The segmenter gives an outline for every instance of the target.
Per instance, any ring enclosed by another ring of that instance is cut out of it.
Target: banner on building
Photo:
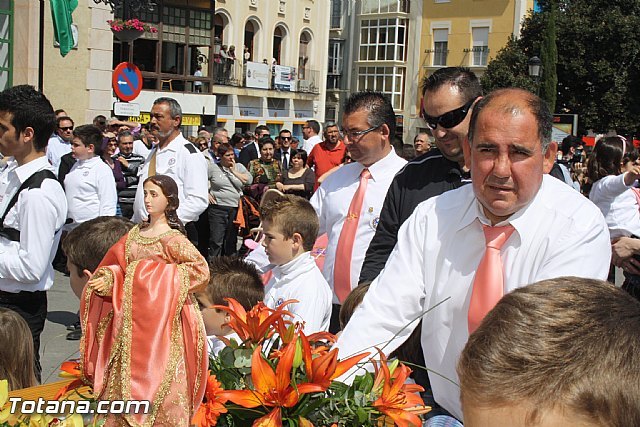
[[[275,71],[274,86],[276,90],[296,92],[296,71],[295,67],[275,65],[274,70]]]
[[[246,87],[255,88],[265,89],[269,89],[269,82],[271,75],[270,70],[270,66],[264,63],[250,62],[246,62]]]

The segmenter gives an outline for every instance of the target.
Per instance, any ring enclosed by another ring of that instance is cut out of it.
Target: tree
[[[545,30],[543,34],[543,40],[541,48],[542,73],[539,93],[542,99],[546,100],[551,111],[555,113],[558,80],[556,66],[558,59],[556,40],[556,22],[557,6],[555,0],[551,0],[549,4],[549,8],[545,13],[546,17],[545,22]]]
[[[621,134],[638,133],[640,112],[640,21],[640,0],[557,0],[556,28],[557,32],[557,91],[556,112],[579,114],[579,131],[592,129],[601,133],[615,128]],[[551,6],[551,0],[540,0],[543,13],[532,13],[525,19],[520,37],[513,45],[508,43],[490,63],[482,84],[490,83],[485,89],[507,86],[518,79],[522,79],[526,61],[532,56],[541,54],[545,30],[544,14]],[[519,67],[513,67],[514,52],[502,54],[504,50],[519,50]],[[503,70],[497,74],[489,75],[493,69]],[[512,69],[510,77],[502,75]]]
[[[517,40],[512,35],[504,47],[498,51],[496,58],[489,63],[486,71],[481,78],[481,82],[484,92],[488,93],[495,89],[507,87],[519,87],[534,92],[536,88],[534,83],[528,74],[528,59],[522,50]]]

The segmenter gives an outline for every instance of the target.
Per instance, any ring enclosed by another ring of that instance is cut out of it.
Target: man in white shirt
[[[0,153],[10,160],[0,175],[0,307],[14,310],[26,320],[33,336],[36,373],[36,377],[40,379],[39,349],[40,339],[47,313],[47,301],[46,290],[50,289],[54,281],[53,260],[67,212],[67,205],[64,193],[45,154],[48,140],[55,127],[54,111],[48,100],[31,86],[23,85],[10,88],[0,93]]]
[[[62,116],[56,119],[57,127],[56,134],[49,138],[46,151],[47,158],[54,168],[57,173],[60,164],[60,160],[62,156],[70,152],[71,152],[71,141],[73,137],[74,122],[69,116]]]
[[[416,320],[422,318],[422,345],[435,400],[455,416],[462,419],[455,365],[469,335],[469,316],[476,272],[486,249],[484,228],[509,225],[514,229],[500,250],[503,275],[502,293],[545,279],[562,276],[576,276],[606,280],[611,254],[608,231],[601,213],[592,203],[569,187],[544,173],[550,169],[555,159],[557,147],[551,140],[552,117],[545,102],[529,92],[517,89],[498,90],[477,102],[472,113],[468,142],[463,145],[466,165],[471,170],[472,184],[422,202],[400,229],[397,244],[384,269],[372,284],[362,304],[352,317],[337,343],[342,358],[390,342],[382,351],[389,353],[406,340],[416,326]]]
[[[155,100],[151,112],[151,119],[149,125],[149,130],[159,141],[150,153],[141,170],[139,184],[135,197],[133,222],[139,223],[146,219],[148,215],[144,206],[143,184],[147,177],[157,174],[167,175],[174,179],[178,187],[180,203],[177,212],[179,219],[185,224],[190,240],[197,241],[197,232],[194,225],[190,223],[198,220],[199,216],[208,207],[208,185],[206,160],[199,150],[182,136],[180,129],[182,114],[181,107],[174,98],[162,97]]]
[[[302,128],[303,135],[304,139],[303,148],[307,153],[311,153],[311,151],[315,145],[322,142],[322,138],[320,135],[321,130],[318,121],[314,120],[308,120]]]
[[[347,101],[344,112],[343,121],[344,142],[354,162],[343,166],[327,177],[311,199],[311,203],[318,214],[320,222],[319,236],[327,232],[328,241],[323,273],[334,293],[332,319],[330,331],[335,332],[339,326],[338,318],[339,306],[348,292],[357,286],[359,274],[367,248],[375,232],[383,202],[391,182],[396,173],[406,164],[406,160],[397,156],[391,145],[390,139],[395,133],[395,115],[391,105],[382,94],[375,92],[361,92],[352,95]],[[370,176],[366,183],[366,192],[361,202],[359,212],[349,212],[361,184],[365,168]],[[357,221],[354,235],[348,236],[343,235],[343,226],[350,221]],[[346,239],[353,240],[352,250],[346,252],[346,258],[338,255]],[[346,268],[336,268],[336,261],[340,264],[344,262]]]

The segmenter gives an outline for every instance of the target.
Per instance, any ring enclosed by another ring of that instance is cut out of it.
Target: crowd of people
[[[585,425],[640,426],[640,361],[634,354],[640,342],[640,203],[638,153],[622,136],[602,136],[589,154],[578,139],[551,140],[552,115],[544,101],[528,91],[510,88],[484,94],[476,76],[468,68],[452,67],[437,70],[423,81],[422,117],[429,131],[417,133],[411,146],[397,142],[395,112],[385,96],[377,92],[353,93],[345,103],[341,124],[306,121],[301,142],[286,128],[272,136],[267,125],[230,136],[224,128],[203,128],[187,139],[181,133],[182,107],[172,98],[157,98],[147,126],[98,116],[93,124],[77,126],[62,109],[55,112],[43,94],[23,85],[0,92],[0,150],[7,161],[0,175],[0,317],[7,325],[23,322],[9,339],[27,341],[22,368],[6,362],[0,350],[0,377],[9,377],[11,389],[32,386],[40,380],[39,341],[47,311],[46,291],[54,284],[52,262],[64,263],[73,291],[80,299],[81,366],[97,397],[155,400],[151,414],[107,415],[107,422],[187,425],[204,394],[207,352],[215,356],[235,334],[228,325],[230,315],[214,306],[233,298],[247,310],[260,301],[274,309],[289,299],[288,314],[303,325],[305,333],[340,332],[336,345],[342,358],[376,347],[416,367],[412,379],[424,387],[431,420],[477,426],[563,425],[579,419]],[[238,223],[247,199],[259,207],[260,225],[244,244],[238,237]],[[624,291],[613,286],[612,265],[625,270]]]

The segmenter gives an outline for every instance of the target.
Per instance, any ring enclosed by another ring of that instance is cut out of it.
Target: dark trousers
[[[131,219],[133,215],[133,203],[119,202],[119,203],[121,210],[121,215],[122,217],[127,219]]]
[[[197,235],[197,247],[199,251],[203,257],[207,258],[209,251],[209,233],[210,228],[209,221],[209,212],[211,205],[199,216],[199,217],[195,224]]]
[[[0,307],[6,308],[14,311],[24,318],[28,325],[32,335],[34,346],[34,363],[35,375],[38,381],[41,381],[41,369],[39,353],[40,341],[40,336],[43,330],[47,314],[47,299],[46,292],[42,291],[30,292],[24,291],[17,293],[12,293],[0,291]]]
[[[197,230],[196,221],[192,221],[185,224],[184,225],[188,240],[195,246],[198,247],[198,234]]]
[[[229,206],[210,205],[208,210],[209,230],[209,257],[211,258],[222,255],[230,256],[237,254],[237,230],[233,222],[237,214],[238,208]]]

